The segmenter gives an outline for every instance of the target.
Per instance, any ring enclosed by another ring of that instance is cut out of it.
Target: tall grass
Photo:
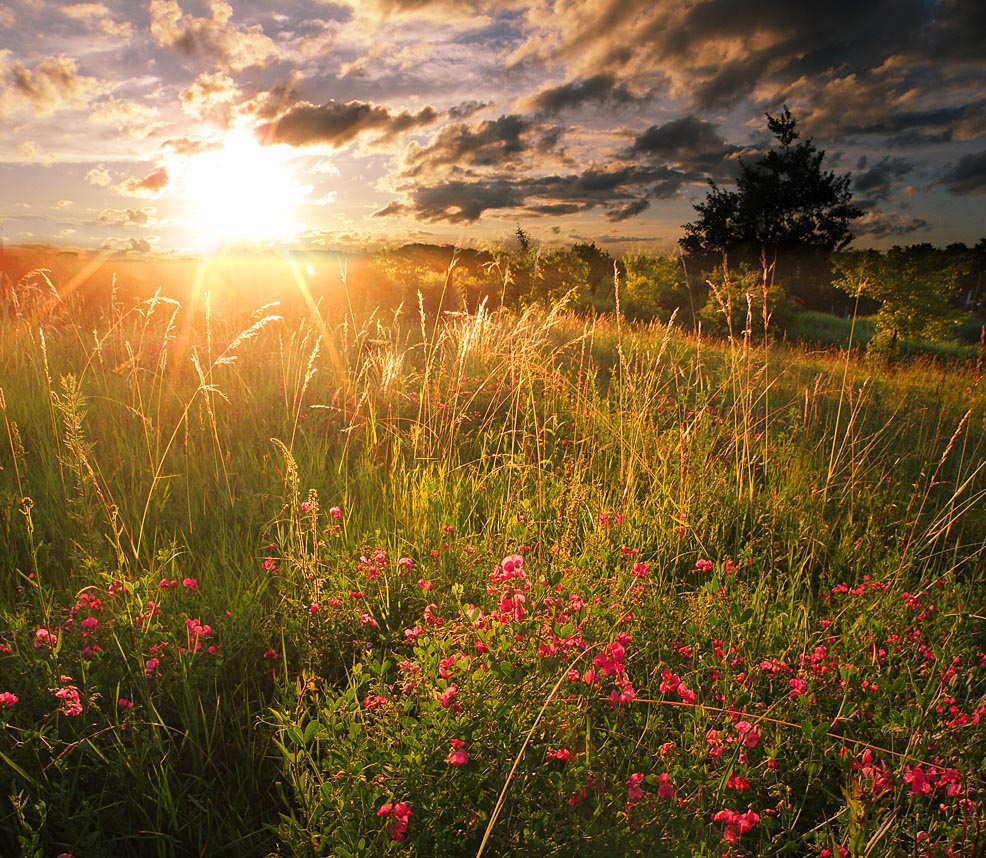
[[[422,306],[389,316],[313,300],[248,312],[202,294],[183,303],[161,295],[91,314],[37,310],[2,319],[0,690],[20,699],[1,711],[0,778],[12,802],[0,811],[2,854],[375,854],[406,849],[423,854],[719,854],[721,846],[763,854],[809,854],[843,845],[855,854],[893,854],[921,844],[921,832],[981,849],[981,738],[962,718],[982,719],[986,673],[982,653],[986,403],[976,370],[920,364],[883,373],[846,354],[757,346],[739,332],[729,343],[687,336],[670,324],[632,327],[614,318],[579,319],[564,310],[428,315]],[[853,768],[869,747],[895,777],[887,794]],[[910,791],[915,770],[961,773],[953,791],[940,774],[928,793]],[[461,769],[446,762],[451,739],[464,742],[470,759]],[[720,816],[721,811],[758,813],[755,829]],[[752,723],[761,742],[746,743],[738,725]]]

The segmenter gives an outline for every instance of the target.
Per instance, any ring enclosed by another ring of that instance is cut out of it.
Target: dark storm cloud
[[[625,205],[613,208],[606,212],[606,218],[612,222],[618,222],[626,220],[635,216],[641,213],[650,207],[650,202],[645,197],[634,201]]]
[[[720,134],[716,125],[691,114],[660,125],[652,125],[636,138],[630,149],[630,156],[643,156],[656,160],[684,165],[694,169],[710,169],[720,167],[725,157],[736,151],[736,147],[729,146]]]
[[[930,229],[931,225],[926,218],[915,216],[906,216],[893,213],[886,213],[873,210],[868,212],[861,218],[851,225],[852,232],[858,239],[878,239],[902,237]]]
[[[933,60],[933,43],[947,55],[951,45],[963,42],[971,46],[970,61],[982,67],[981,39],[963,36],[966,29],[982,34],[982,12],[968,12],[968,6],[983,6],[959,0],[934,4],[920,0],[877,0],[867,3],[839,0],[829,3],[792,3],[787,0],[699,0],[692,2],[677,0],[656,4],[649,0],[556,0],[529,13],[529,41],[514,54],[516,64],[535,58],[546,65],[562,60],[572,74],[612,75],[623,83],[662,80],[676,93],[701,110],[737,104],[753,95],[762,103],[780,104],[782,90],[796,85],[808,102],[834,77],[852,78],[881,68],[889,59],[902,58],[908,67]]]
[[[601,74],[588,78],[575,80],[565,84],[546,88],[525,102],[523,107],[544,114],[553,114],[564,110],[577,108],[588,103],[626,105],[639,103],[646,100],[637,96],[610,74]]]
[[[981,100],[959,105],[918,110],[882,110],[878,93],[868,93],[868,97],[859,109],[868,113],[865,118],[855,117],[828,129],[845,135],[876,134],[888,136],[890,145],[918,145],[939,143],[986,134],[986,101]]]
[[[429,105],[416,113],[402,112],[394,113],[389,108],[367,102],[353,101],[342,103],[332,100],[320,106],[304,103],[294,105],[274,121],[257,129],[257,137],[267,144],[282,143],[297,147],[325,145],[343,149],[362,135],[372,135],[374,143],[387,142],[400,133],[431,124],[438,118],[438,113]]]
[[[508,180],[472,181],[455,181],[429,187],[417,187],[410,191],[410,204],[392,203],[373,215],[379,217],[397,214],[410,214],[419,219],[427,221],[446,221],[450,223],[473,223],[485,212],[492,209],[516,208],[523,204],[524,192]]]
[[[455,106],[448,110],[448,117],[453,120],[460,121],[465,119],[479,111],[487,107],[491,106],[492,103],[473,100],[470,100]]]
[[[945,173],[941,180],[943,185],[950,191],[955,194],[965,195],[970,194],[986,194],[986,150],[976,153],[962,156],[952,168]]]
[[[411,185],[404,190],[407,202],[394,202],[377,212],[374,216],[410,215],[426,221],[475,222],[489,209],[514,209],[533,214],[558,217],[601,207],[609,220],[620,221],[638,215],[649,207],[648,197],[666,196],[685,181],[685,176],[667,168],[627,164],[608,168],[592,167],[578,174],[554,175],[535,177],[505,177],[458,179],[429,186]]]
[[[986,4],[964,0],[939,0],[935,5],[935,26],[930,45],[933,52],[948,59],[961,58],[983,63],[983,47],[986,42]]]
[[[526,211],[533,214],[540,214],[548,216],[560,216],[578,213],[586,209],[586,206],[574,203],[546,203],[526,206]]]
[[[864,155],[857,164],[858,172],[853,175],[853,188],[856,193],[863,195],[864,199],[874,201],[883,200],[889,197],[895,182],[914,170],[915,166],[912,162],[900,157],[885,157],[872,165]]]
[[[436,171],[452,166],[500,167],[518,161],[530,152],[547,153],[556,145],[560,132],[555,128],[538,125],[532,120],[515,114],[501,116],[495,120],[487,120],[473,126],[458,123],[445,126],[424,147],[412,144],[405,155],[405,168],[402,174],[404,178],[420,176],[426,178]]]

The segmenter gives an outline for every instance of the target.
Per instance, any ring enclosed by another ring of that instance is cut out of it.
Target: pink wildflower
[[[83,711],[78,690],[74,687],[69,687],[61,688],[54,692],[54,696],[61,701],[62,713],[68,717],[74,717],[80,715]]]
[[[144,671],[147,678],[154,676],[160,666],[160,662],[158,658],[151,658],[146,661]]]
[[[412,812],[409,806],[401,801],[392,804],[387,803],[377,810],[377,817],[383,817],[392,818],[387,827],[388,835],[396,842],[401,842],[405,835]]]
[[[448,763],[455,767],[461,767],[467,764],[469,759],[469,755],[465,749],[465,742],[458,739],[451,739],[452,750],[448,757]]]
[[[570,759],[571,753],[568,749],[560,748],[556,750],[548,750],[546,753],[546,758],[550,760],[557,760],[558,762],[565,763]]]
[[[5,692],[0,692],[0,709],[10,709],[17,705],[19,698],[11,692]]]
[[[670,782],[669,774],[663,773],[658,776],[658,795],[661,800],[669,800],[674,797],[675,791],[674,784]]]
[[[638,801],[645,795],[640,786],[646,776],[642,773],[632,773],[627,781],[628,793],[627,798],[628,802],[633,802]]]

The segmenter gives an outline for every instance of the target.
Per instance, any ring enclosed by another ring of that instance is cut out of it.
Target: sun
[[[279,147],[262,147],[246,129],[227,132],[218,146],[191,156],[181,172],[180,194],[188,206],[186,224],[200,250],[213,251],[232,244],[266,244],[290,241],[304,229],[297,219],[297,209],[310,189],[301,185],[291,169],[288,155]]]

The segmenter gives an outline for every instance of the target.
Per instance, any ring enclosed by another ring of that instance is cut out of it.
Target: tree
[[[839,278],[834,285],[853,296],[868,295],[881,303],[876,318],[876,333],[868,347],[869,353],[882,360],[895,357],[899,352],[901,338],[934,340],[943,336],[961,317],[949,300],[959,280],[968,270],[965,264],[946,251],[926,243],[904,247],[896,246],[883,253],[873,250],[843,252],[834,258],[834,268]]]
[[[625,272],[621,295],[622,310],[628,318],[638,320],[650,320],[656,318],[666,323],[674,313],[678,313],[678,323],[690,326],[695,322],[691,298],[680,258],[670,255],[656,256],[634,253],[623,258],[623,267]]]
[[[786,106],[779,117],[766,115],[769,130],[777,140],[777,145],[752,164],[740,160],[740,173],[734,191],[725,190],[709,179],[711,188],[704,202],[694,205],[701,217],[683,226],[685,234],[679,243],[689,253],[721,255],[724,261],[731,255],[751,261],[762,258],[769,263],[775,261],[781,251],[805,250],[825,253],[845,248],[851,241],[850,222],[863,214],[852,202],[849,174],[838,176],[821,168],[825,153],[808,140],[800,140],[795,120]]]

